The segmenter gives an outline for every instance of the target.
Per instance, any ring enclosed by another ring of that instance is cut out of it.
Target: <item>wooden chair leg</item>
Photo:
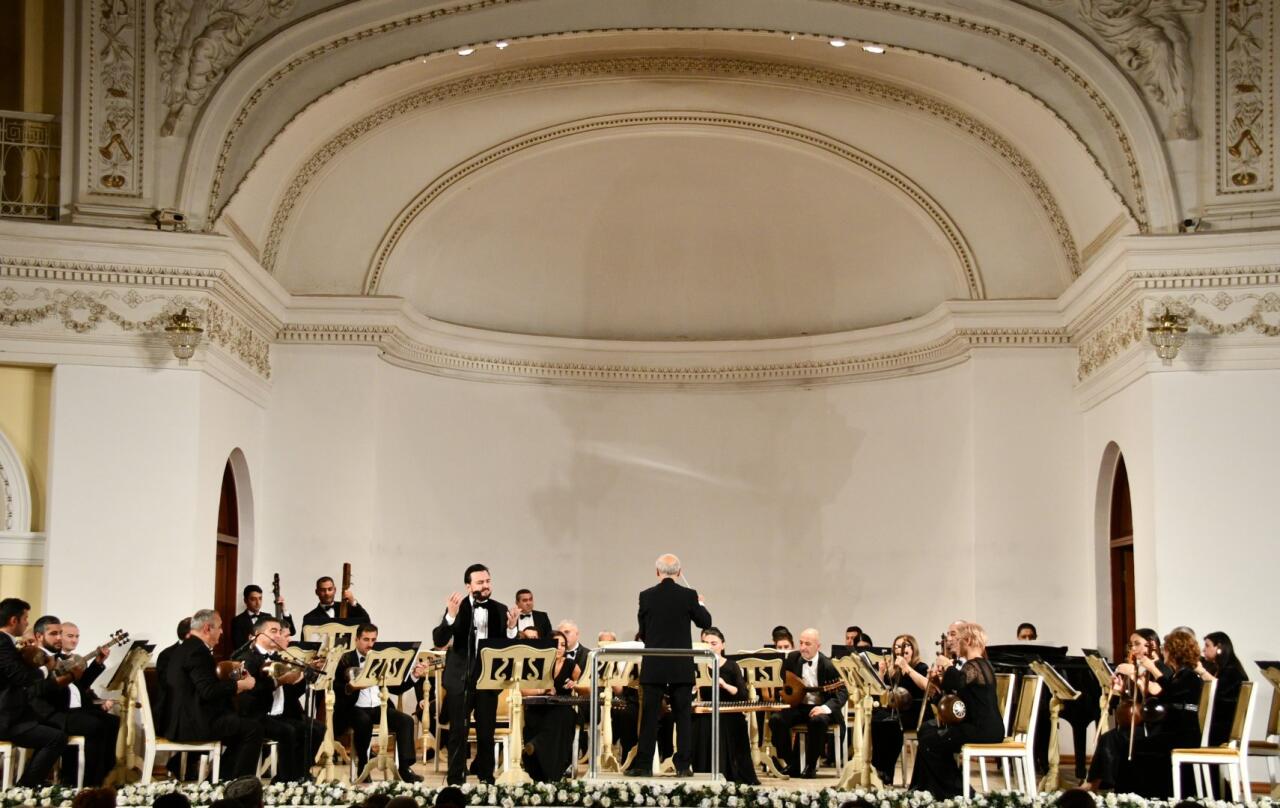
[[[1175,758],[1172,763],[1172,778],[1173,800],[1181,800],[1181,787],[1180,768],[1179,761]]]

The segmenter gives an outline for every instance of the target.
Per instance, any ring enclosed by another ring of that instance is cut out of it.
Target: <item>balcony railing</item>
[[[53,115],[0,110],[0,217],[48,220],[57,219],[59,210],[60,148],[60,125],[57,117]]]

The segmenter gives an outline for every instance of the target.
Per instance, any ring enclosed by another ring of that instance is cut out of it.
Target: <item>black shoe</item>
[[[399,772],[400,777],[403,782],[410,783],[423,782],[423,777],[407,769]]]
[[[691,768],[687,767],[686,768],[678,769],[676,773],[676,777],[683,778],[693,777],[693,772]]]
[[[645,769],[638,767],[627,768],[624,774],[630,777],[648,777],[652,775],[651,771],[646,771]]]
[[[776,758],[774,760],[775,767],[779,773],[785,776],[790,775],[790,768],[786,762]]]
[[[817,775],[816,767],[810,767],[805,769],[801,775],[802,779],[816,779]]]

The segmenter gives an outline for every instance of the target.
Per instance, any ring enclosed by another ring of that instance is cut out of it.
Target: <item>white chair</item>
[[[67,741],[67,746],[73,746],[77,748],[77,764],[76,787],[82,790],[84,782],[85,752],[85,736],[70,736]],[[17,764],[15,772],[19,778],[27,765],[29,749],[19,747],[17,754]],[[61,758],[55,766],[60,767]],[[5,766],[9,765],[6,759]]]
[[[12,764],[14,752],[14,748],[10,742],[6,741],[0,741],[0,790],[6,791],[12,787],[13,783],[13,768]]]
[[[1280,793],[1277,789],[1277,762],[1280,758],[1280,689],[1273,689],[1269,716],[1263,741],[1249,741],[1248,748],[1248,757],[1259,757],[1265,760],[1273,798],[1280,797]]]
[[[1221,746],[1209,747],[1205,745],[1209,720],[1204,721],[1206,729],[1202,735],[1202,745],[1198,748],[1181,748],[1173,750],[1171,760],[1173,779],[1173,800],[1181,800],[1181,765],[1197,766],[1196,786],[1199,797],[1204,798],[1208,787],[1207,777],[1202,779],[1199,766],[1219,765],[1228,773],[1233,802],[1253,802],[1248,772],[1248,753],[1247,734],[1256,700],[1254,683],[1245,681],[1241,686],[1228,742]]]
[[[139,700],[144,749],[141,777],[141,784],[146,785],[150,783],[157,753],[162,752],[178,753],[184,755],[181,768],[184,774],[186,763],[185,754],[190,753],[202,753],[198,775],[200,780],[206,779],[211,761],[211,781],[218,782],[220,774],[221,742],[215,741],[200,743],[183,743],[172,741],[157,735],[145,680],[141,668],[136,675],[136,689],[139,695]]]
[[[996,673],[996,691],[997,703],[1000,707],[1004,733],[1007,739],[1010,735],[1010,724],[1012,716],[1014,687],[1016,676],[1011,673]],[[979,758],[978,763],[980,775],[984,791],[988,790],[987,773],[987,760]],[[1003,770],[1006,788],[1009,788],[1008,766],[1007,759],[1002,759]]]
[[[905,788],[910,785],[910,781],[914,766],[915,751],[918,744],[918,729],[923,723],[930,705],[927,700],[921,699],[919,713],[916,721],[912,728],[903,730],[903,747],[899,758],[902,774],[902,784]]]
[[[1035,731],[1040,705],[1040,696],[1044,681],[1037,675],[1027,675],[1022,678],[1017,716],[1013,723],[1011,736],[1001,743],[981,744],[967,744],[962,747],[963,798],[968,800],[971,789],[971,764],[976,758],[979,762],[983,789],[988,790],[985,767],[987,758],[1001,758],[1007,789],[1009,785],[1008,762],[1013,761],[1018,782],[1018,789],[1033,799],[1038,792],[1034,764]]]
[[[847,703],[841,707],[840,713],[830,724],[828,730],[831,736],[836,758],[834,764],[837,771],[842,771],[845,764],[845,746],[841,739],[842,727],[846,724],[848,708]],[[798,725],[791,728],[792,744],[799,742],[799,759],[801,772],[806,768],[806,762],[808,729],[807,725]],[[814,753],[820,758],[823,750],[819,749]]]
[[[268,777],[274,781],[278,771],[278,742],[273,740],[264,740],[262,747],[262,754],[259,766],[256,774],[259,778]]]

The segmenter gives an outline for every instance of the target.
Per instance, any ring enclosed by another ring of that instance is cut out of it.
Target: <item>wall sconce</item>
[[[165,329],[167,339],[180,366],[187,366],[188,360],[192,357],[204,331],[188,315],[185,307],[178,313],[171,316],[170,324]]]
[[[1163,312],[1147,330],[1151,343],[1156,347],[1156,352],[1165,366],[1170,366],[1185,342],[1188,329],[1188,318],[1183,316],[1172,313],[1166,304]]]

